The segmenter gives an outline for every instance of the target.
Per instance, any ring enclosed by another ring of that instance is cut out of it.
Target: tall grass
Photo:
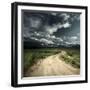
[[[24,71],[25,71],[39,60],[47,57],[48,56],[56,54],[60,52],[58,49],[26,49],[28,50],[24,50]]]
[[[67,63],[73,66],[73,67],[80,68],[80,51],[78,50],[67,50],[65,55],[60,56],[62,57],[62,61],[63,60]]]
[[[24,52],[24,74],[28,69],[30,67],[38,61],[38,60],[42,60],[47,57],[51,55],[55,55],[56,54],[61,53],[61,51],[65,51],[67,53],[63,55],[59,58],[63,58],[61,59],[63,60],[67,63],[72,65],[73,66],[77,68],[80,68],[80,54],[79,50],[74,50],[76,49],[72,50],[74,49],[69,50],[71,49],[52,49],[46,48],[48,49],[44,48],[46,49],[25,49]]]

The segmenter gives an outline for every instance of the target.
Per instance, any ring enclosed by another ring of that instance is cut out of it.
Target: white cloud
[[[51,37],[51,38],[55,39],[56,38],[53,34]]]
[[[57,41],[62,42],[64,40],[62,38],[58,38],[57,36],[56,40],[59,40]]]
[[[54,44],[54,42],[50,40],[44,39],[46,38],[41,38],[39,41],[46,44]]]
[[[57,25],[52,25],[54,26],[47,26],[45,27],[46,31],[50,34],[54,34],[52,33],[57,32],[58,28]]]
[[[74,40],[78,39],[78,37],[76,36],[72,36],[71,39]]]
[[[72,44],[69,42],[64,42],[67,44]]]
[[[35,32],[36,36],[40,36],[40,33]]]
[[[71,44],[75,44],[73,45],[77,44],[80,44],[80,38],[77,36],[67,36],[69,37],[64,36],[63,38],[64,40],[62,41],[66,42],[64,43],[68,45]]]
[[[70,17],[70,15],[66,13],[61,13],[63,14],[59,15],[64,17],[64,20],[68,20]]]
[[[67,22],[63,24],[59,23],[57,24],[57,28],[64,28],[62,27],[66,28],[71,27],[71,24],[68,22]]]
[[[58,14],[56,13],[50,13],[55,16]]]
[[[29,19],[30,23],[30,26],[36,28],[38,28],[41,24],[41,19],[36,18],[34,17],[33,19],[33,17]]]
[[[51,34],[49,34],[44,35],[48,38],[52,37],[49,35]]]
[[[71,26],[72,25],[68,22],[67,22],[63,24],[60,23],[56,24],[55,24],[52,26],[45,26],[45,29],[47,33],[51,35],[55,32],[58,32],[56,31],[60,28],[64,28],[62,27],[67,28]]]
[[[35,37],[31,37],[31,39],[39,41],[40,40]]]
[[[47,33],[46,38],[53,39],[57,38],[54,36],[56,35],[52,35],[48,34]]]
[[[67,21],[64,25],[63,23],[63,27],[66,28],[70,27],[72,25],[68,22]]]

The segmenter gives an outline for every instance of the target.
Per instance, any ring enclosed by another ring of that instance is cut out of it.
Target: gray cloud
[[[23,24],[23,34],[24,40],[28,39],[28,41],[32,39],[33,40],[37,41],[41,43],[41,45],[62,45],[67,44],[65,45],[74,44],[80,44],[80,14],[74,13],[62,13],[64,12],[60,13],[62,12],[58,13],[59,12],[55,13],[57,12],[50,13],[44,12],[45,13],[38,12],[33,14],[33,12],[27,12],[27,13],[25,12],[23,16],[24,16],[23,19],[24,17]],[[28,13],[30,14],[27,14]]]

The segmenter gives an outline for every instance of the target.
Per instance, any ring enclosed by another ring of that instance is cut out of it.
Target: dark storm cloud
[[[40,43],[42,45],[63,45],[76,44],[80,44],[80,14],[76,13],[72,13],[58,12],[39,12],[41,11],[35,12],[31,12],[27,11],[29,12],[25,11],[25,13],[23,10],[23,18],[22,23],[23,21],[22,25],[23,29],[22,27],[24,34],[23,32],[24,41],[29,40],[27,41],[33,40]]]

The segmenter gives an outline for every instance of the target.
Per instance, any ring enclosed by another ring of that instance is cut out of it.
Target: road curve
[[[49,56],[46,58],[42,60],[37,60],[39,61],[27,70],[29,71],[27,71],[25,76],[29,76],[27,77],[34,76],[32,77],[37,76],[49,76],[64,75],[78,75],[80,72],[80,70],[76,68],[75,68],[61,60],[60,57],[60,53],[55,55]]]

